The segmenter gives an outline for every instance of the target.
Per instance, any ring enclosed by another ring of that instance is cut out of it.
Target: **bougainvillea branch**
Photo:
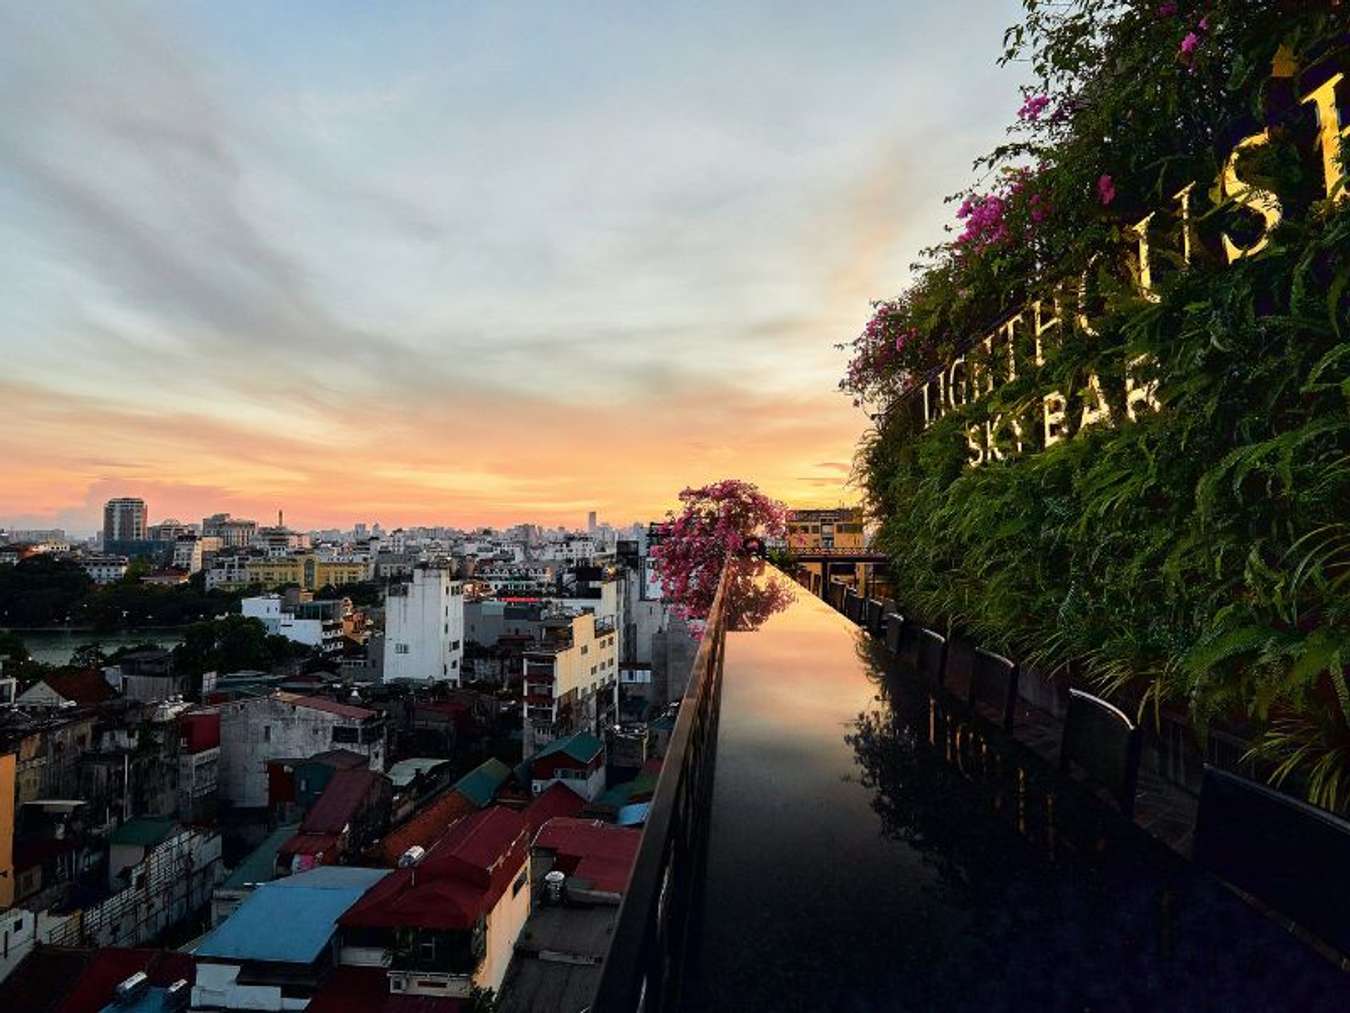
[[[651,549],[650,555],[656,563],[665,598],[671,602],[676,613],[692,623],[696,631],[711,611],[722,569],[729,558],[743,553],[752,539],[783,538],[786,530],[786,506],[761,493],[753,484],[728,478],[702,487],[685,489],[678,495],[683,508],[662,526],[660,539]]]

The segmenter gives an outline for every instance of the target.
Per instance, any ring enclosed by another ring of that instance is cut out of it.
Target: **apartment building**
[[[601,714],[613,708],[618,674],[617,636],[613,622],[590,613],[563,612],[544,619],[540,643],[524,652],[525,707],[524,712],[524,754],[527,758],[554,739],[578,730],[595,730]]]
[[[464,631],[464,600],[462,583],[451,578],[449,569],[423,563],[415,568],[407,581],[390,585],[385,601],[384,681],[407,680],[420,683],[447,682],[458,685],[461,679]]]

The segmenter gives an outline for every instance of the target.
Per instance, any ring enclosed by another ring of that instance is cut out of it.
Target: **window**
[[[395,653],[401,655],[406,655],[410,653],[410,648],[408,644],[404,643],[395,643]]]
[[[269,743],[271,740],[271,730],[270,725],[264,725],[263,730],[263,741]]]
[[[451,647],[452,650],[457,650],[461,649],[461,640],[456,640],[452,642]]]
[[[589,645],[583,645],[580,650],[580,655],[586,655],[589,649]]]
[[[527,878],[526,871],[523,870],[514,882],[512,888],[512,895],[513,897],[517,896],[526,883]]]

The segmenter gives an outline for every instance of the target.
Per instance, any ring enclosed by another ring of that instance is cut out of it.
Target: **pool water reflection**
[[[756,578],[784,597],[784,607],[763,617],[756,631],[727,633],[706,884],[683,1004],[689,1010],[926,1010],[1345,1009],[1350,998],[1345,977],[1315,953],[987,722],[958,713],[893,664],[883,647],[783,575],[769,570]]]

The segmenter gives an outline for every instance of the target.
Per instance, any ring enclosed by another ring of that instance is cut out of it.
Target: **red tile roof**
[[[490,912],[527,861],[528,829],[522,815],[501,806],[480,810],[455,824],[418,865],[393,872],[373,887],[338,920],[343,927],[393,928],[410,927],[446,930],[469,930],[480,917]]]
[[[57,1008],[62,1013],[98,1013],[113,1001],[115,988],[119,983],[139,971],[144,971],[154,986],[165,987],[181,979],[195,983],[195,962],[190,955],[169,951],[138,949],[105,948],[97,951],[71,991]]]
[[[552,850],[556,856],[553,868],[588,882],[595,891],[621,894],[625,890],[641,841],[642,832],[638,829],[622,828],[600,821],[566,817],[550,819],[542,828],[534,841],[534,848]]]
[[[296,833],[284,842],[278,850],[278,856],[289,856],[300,855],[317,856],[323,854],[329,861],[322,864],[329,864],[336,859],[338,834]]]
[[[459,1013],[470,1008],[465,1000],[446,997],[399,995],[390,994],[388,974],[383,968],[339,966],[313,996],[306,1008],[307,1013]]]
[[[562,782],[555,782],[533,799],[523,812],[533,839],[543,825],[555,817],[573,817],[578,815],[586,803],[585,799]]]
[[[322,711],[354,720],[361,720],[377,716],[378,712],[367,708],[341,703],[325,697],[309,696],[281,692],[277,695],[284,701],[294,705]]]
[[[399,858],[412,846],[428,847],[441,838],[459,820],[475,812],[477,808],[473,802],[453,789],[441,795],[387,835],[380,845],[381,857],[386,865],[395,866]]]
[[[114,698],[117,694],[98,671],[86,670],[52,674],[42,680],[54,691],[64,698],[84,706],[99,704]]]
[[[98,1013],[111,1003],[116,985],[137,972],[144,971],[154,986],[164,987],[184,978],[195,983],[195,966],[192,957],[177,952],[146,949],[106,948],[96,950],[47,946],[43,945],[27,956],[0,986],[0,1009],[26,1013]]]
[[[0,1009],[38,1013],[52,1013],[71,992],[92,954],[87,950],[42,946],[30,953],[0,985]]]
[[[328,784],[301,824],[301,834],[340,834],[352,821],[354,816],[378,790],[378,783],[385,779],[383,775],[366,767],[356,769],[340,769],[335,772]]]

